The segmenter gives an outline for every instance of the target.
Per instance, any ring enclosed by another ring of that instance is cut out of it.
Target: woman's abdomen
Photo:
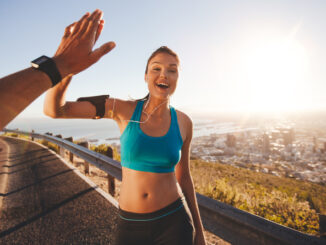
[[[121,209],[126,211],[138,213],[147,213],[155,211],[160,209],[168,205],[173,202],[182,195],[181,189],[178,187],[176,179],[174,173],[156,173],[142,172],[123,168],[123,178],[120,191],[119,205]]]

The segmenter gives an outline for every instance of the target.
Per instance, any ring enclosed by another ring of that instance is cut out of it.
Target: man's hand
[[[63,78],[69,75],[76,74],[86,69],[95,63],[104,55],[113,49],[115,46],[115,42],[107,42],[97,49],[93,50],[94,45],[101,33],[104,26],[104,20],[102,20],[103,14],[101,10],[95,10],[91,15],[87,13],[78,21],[66,27],[64,35],[58,48],[53,58],[55,61],[60,73]]]

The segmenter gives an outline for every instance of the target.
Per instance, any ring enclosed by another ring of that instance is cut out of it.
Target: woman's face
[[[176,88],[178,77],[178,64],[177,60],[174,56],[164,53],[159,53],[153,57],[150,61],[148,65],[148,69],[145,75],[145,81],[147,82],[149,91],[151,96],[161,99],[166,99],[173,94]]]

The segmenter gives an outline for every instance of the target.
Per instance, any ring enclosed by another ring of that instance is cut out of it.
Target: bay
[[[55,134],[53,135],[61,134],[63,138],[72,137],[76,140],[81,140],[85,139],[96,145],[104,143],[113,144],[119,144],[120,132],[118,127],[115,121],[103,119],[99,120],[85,119],[62,119],[40,118],[17,118],[5,127],[11,129],[17,129],[29,132],[33,130],[38,133],[44,133],[49,132]],[[222,122],[210,119],[200,118],[196,119],[193,119],[194,127],[194,133],[193,137],[207,136],[213,134],[221,134],[244,131],[254,129],[247,127],[240,127],[235,122],[227,121]]]

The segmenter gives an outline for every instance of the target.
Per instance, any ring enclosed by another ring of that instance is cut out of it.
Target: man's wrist
[[[48,56],[43,55],[31,61],[31,65],[33,68],[43,72],[47,74],[51,80],[52,84],[52,87],[59,83],[62,79],[62,77],[56,65],[55,61],[51,58],[47,57]]]
[[[53,57],[52,58],[55,63],[60,74],[62,78],[62,79],[69,75],[70,74],[72,73],[69,70],[68,66],[61,57],[57,56],[55,56]]]

